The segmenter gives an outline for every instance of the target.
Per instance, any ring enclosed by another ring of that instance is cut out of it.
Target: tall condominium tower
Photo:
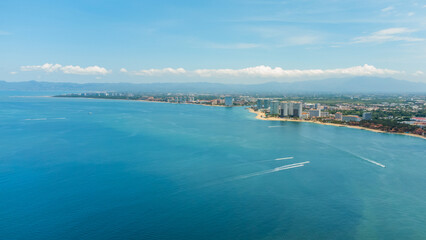
[[[302,105],[304,105],[300,102],[296,102],[298,103],[293,103],[293,116],[296,117],[301,118],[302,116]]]
[[[285,117],[289,116],[288,109],[288,102],[281,102],[280,105],[280,115],[281,117]]]
[[[264,99],[264,107],[265,109],[269,108],[271,103],[271,99]]]
[[[293,108],[294,110],[293,106],[293,102],[289,102],[288,105],[288,112],[289,116],[293,116],[294,114]]]
[[[283,117],[288,117],[288,116],[292,117],[296,117],[301,118],[302,116],[302,110],[303,104],[300,102],[281,102],[280,107],[280,116]]]
[[[258,109],[262,109],[264,104],[264,103],[263,99],[257,99],[257,107]]]
[[[279,107],[280,103],[277,101],[271,101],[270,108],[270,113],[273,114],[279,114]]]

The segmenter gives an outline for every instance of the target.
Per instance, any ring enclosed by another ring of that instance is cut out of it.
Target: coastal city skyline
[[[0,80],[11,81],[92,82],[210,82],[233,83],[258,83],[270,81],[289,82],[330,78],[342,78],[362,76],[389,77],[410,81],[425,82],[426,40],[426,6],[424,2],[415,0],[369,1],[310,1],[308,7],[304,1],[259,1],[255,0],[207,1],[113,1],[108,3],[101,1],[7,1],[0,2],[0,48],[3,58],[0,70]]]
[[[261,97],[249,94],[244,95],[234,94],[201,94],[165,93],[153,95],[149,93],[125,92],[85,92],[63,94],[55,96],[62,98],[84,98],[110,100],[123,100],[180,104],[191,104],[216,107],[244,107],[257,115],[255,119],[271,121],[278,121],[305,122],[344,127],[356,128],[375,132],[403,134],[418,137],[425,138],[426,114],[425,110],[426,98],[422,95],[408,94],[404,95],[352,94],[299,94],[276,97]]]
[[[261,240],[425,240],[426,234],[426,0],[178,0],[0,0],[0,240]]]

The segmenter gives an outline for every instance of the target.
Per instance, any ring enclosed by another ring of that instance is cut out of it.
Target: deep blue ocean
[[[114,100],[75,99],[19,96],[53,95],[53,93],[1,92],[0,98],[0,240],[14,239],[168,239],[173,240],[266,239],[426,239],[426,141],[419,138],[307,123],[257,121],[254,114],[241,107],[230,108]]]

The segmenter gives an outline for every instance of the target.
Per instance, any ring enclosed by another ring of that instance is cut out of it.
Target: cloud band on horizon
[[[54,64],[46,63],[42,65],[39,65],[21,66],[20,70],[23,71],[42,71],[50,73],[53,72],[58,72],[58,71],[62,72],[66,74],[89,75],[105,75],[111,73],[112,71],[102,67],[96,66],[90,66],[85,68],[78,66],[71,65],[63,66],[60,64]]]
[[[395,70],[377,68],[371,65],[365,64],[365,65],[346,68],[328,69],[310,69],[306,70],[292,69],[288,70],[280,67],[272,67],[263,65],[252,67],[237,69],[206,69],[186,70],[182,68],[145,69],[136,71],[128,71],[123,68],[121,72],[139,76],[153,76],[176,75],[192,77],[203,77],[207,78],[212,77],[236,77],[234,78],[242,77],[265,78],[308,78],[342,76],[386,76],[402,74],[406,72]]]
[[[346,68],[324,69],[285,69],[281,67],[274,67],[262,65],[251,67],[235,69],[228,68],[208,69],[199,69],[187,70],[183,68],[160,68],[144,69],[133,71],[122,68],[115,72],[118,74],[124,74],[129,76],[149,78],[161,80],[165,78],[174,77],[177,82],[187,78],[189,82],[199,78],[209,78],[218,80],[231,79],[244,79],[248,81],[261,81],[267,79],[273,79],[285,81],[298,81],[337,77],[351,77],[364,76],[387,77],[402,77],[410,75],[418,78],[424,75],[422,71],[418,71],[409,75],[404,71],[382,68],[378,68],[372,65],[365,64]],[[42,71],[48,73],[52,73],[56,72],[71,75],[108,75],[113,71],[96,65],[87,67],[81,67],[77,65],[66,65],[46,63],[42,65],[21,66],[20,70],[24,72],[37,71]]]

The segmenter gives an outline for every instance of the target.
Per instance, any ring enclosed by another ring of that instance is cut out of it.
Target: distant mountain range
[[[49,82],[28,81],[22,82],[12,82],[0,81],[0,91],[61,91],[74,92],[97,91],[119,91],[155,93],[217,93],[230,94],[237,93],[241,94],[248,93],[271,94],[284,93],[426,93],[426,83],[420,83],[398,80],[391,78],[363,77],[357,77],[353,78],[331,79],[309,81],[304,81],[287,83],[277,82],[271,82],[259,84],[229,84],[198,82],[194,83],[90,83],[81,84],[75,83]]]

